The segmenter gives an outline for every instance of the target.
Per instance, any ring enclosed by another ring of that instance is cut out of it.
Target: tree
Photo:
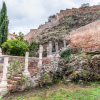
[[[16,33],[15,35],[15,31],[13,34],[14,34],[16,39],[20,41],[24,41],[24,37],[23,39],[24,35],[22,32],[19,32],[18,36]]]
[[[56,18],[56,15],[54,14],[48,17],[48,22],[51,22],[51,18]]]
[[[25,42],[28,46],[29,44],[27,40],[24,40],[24,34],[21,32],[20,31],[18,35],[14,32],[13,34],[15,35],[15,39],[17,39],[17,40]]]
[[[5,2],[3,2],[3,4],[0,14],[0,48],[2,44],[3,43],[7,41],[8,33],[8,24],[9,22],[7,18],[7,8]]]
[[[36,41],[32,41],[29,46],[28,49],[29,47],[29,56],[31,57],[34,55],[36,48],[37,50],[38,44]]]
[[[5,42],[2,44],[2,48],[5,54],[7,54],[17,56],[24,56],[26,51],[28,51],[28,47],[26,43],[18,40],[16,39],[10,39],[12,40],[7,40],[7,42]]]
[[[89,3],[83,3],[85,4],[81,4],[81,7],[89,7]]]

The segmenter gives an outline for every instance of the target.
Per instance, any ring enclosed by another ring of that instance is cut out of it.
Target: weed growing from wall
[[[71,54],[71,50],[67,49],[67,50],[61,52],[61,55],[60,53],[61,58],[63,58],[67,61],[68,61]]]

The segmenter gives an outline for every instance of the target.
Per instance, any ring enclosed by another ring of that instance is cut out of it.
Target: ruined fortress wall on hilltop
[[[80,47],[78,46],[82,47],[82,50],[85,51],[91,51],[100,50],[100,20],[99,20],[97,21],[96,21],[92,23],[82,27],[76,30],[71,32],[70,35],[70,43],[71,47]]]
[[[79,8],[75,8],[63,10],[59,11],[61,12],[56,14],[57,15],[57,19],[59,19],[65,16],[68,16],[74,14],[78,14],[86,12],[95,11],[96,11],[100,10],[100,5],[97,5],[97,6],[83,7]]]
[[[34,29],[27,34],[24,39],[29,41],[29,42],[36,38],[38,35],[42,34],[42,32],[55,26],[59,24],[60,24],[59,21],[59,19],[65,17],[63,16],[68,16],[74,14],[78,14],[86,12],[95,11],[96,11],[100,10],[100,5],[96,5],[98,6],[85,7],[77,8],[68,9],[59,11],[61,12],[56,14],[57,17],[55,18],[51,18],[51,22],[45,22],[45,24],[41,26],[37,29]]]
[[[32,39],[34,39],[39,35],[46,29],[49,29],[53,27],[54,26],[58,25],[59,24],[59,20],[58,22],[57,18],[53,18],[52,17],[51,22],[45,22],[45,24],[41,26],[40,25],[38,29],[31,29],[29,33],[26,35],[24,37],[25,40],[28,40],[29,43]]]
[[[33,38],[37,38],[35,37],[37,36],[43,32],[44,31],[46,30],[44,29],[49,29],[53,27],[54,26],[58,25],[59,24],[59,20],[56,19],[58,18],[53,18],[52,17],[51,22],[45,22],[45,24],[44,25],[39,27],[37,31],[38,34]]]

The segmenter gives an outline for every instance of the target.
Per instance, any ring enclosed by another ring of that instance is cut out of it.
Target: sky
[[[4,1],[6,3],[7,9],[7,14],[9,21],[9,33],[11,33],[15,32],[17,35],[20,31],[21,32],[25,34],[27,34],[30,30],[31,29],[36,29],[40,26],[39,25],[43,24],[48,21],[48,18],[49,16],[60,12],[60,10],[65,10],[67,8],[78,8],[82,5],[80,4],[88,3],[91,5],[89,6],[97,5],[100,1],[100,0],[0,0],[0,10],[2,7],[2,2]]]

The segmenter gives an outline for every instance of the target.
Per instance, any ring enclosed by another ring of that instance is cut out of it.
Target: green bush
[[[2,44],[2,48],[4,53],[9,55],[20,56],[24,56],[26,51],[28,51],[28,47],[26,43],[18,40],[16,39],[10,39],[12,40],[7,40],[7,42],[5,42]]]
[[[67,62],[69,59],[70,54],[71,56],[71,50],[67,49],[67,50],[61,52],[60,56],[62,57],[60,58],[64,58]]]
[[[29,55],[30,57],[34,56],[34,53],[38,46],[38,43],[36,41],[32,41],[29,46]]]

